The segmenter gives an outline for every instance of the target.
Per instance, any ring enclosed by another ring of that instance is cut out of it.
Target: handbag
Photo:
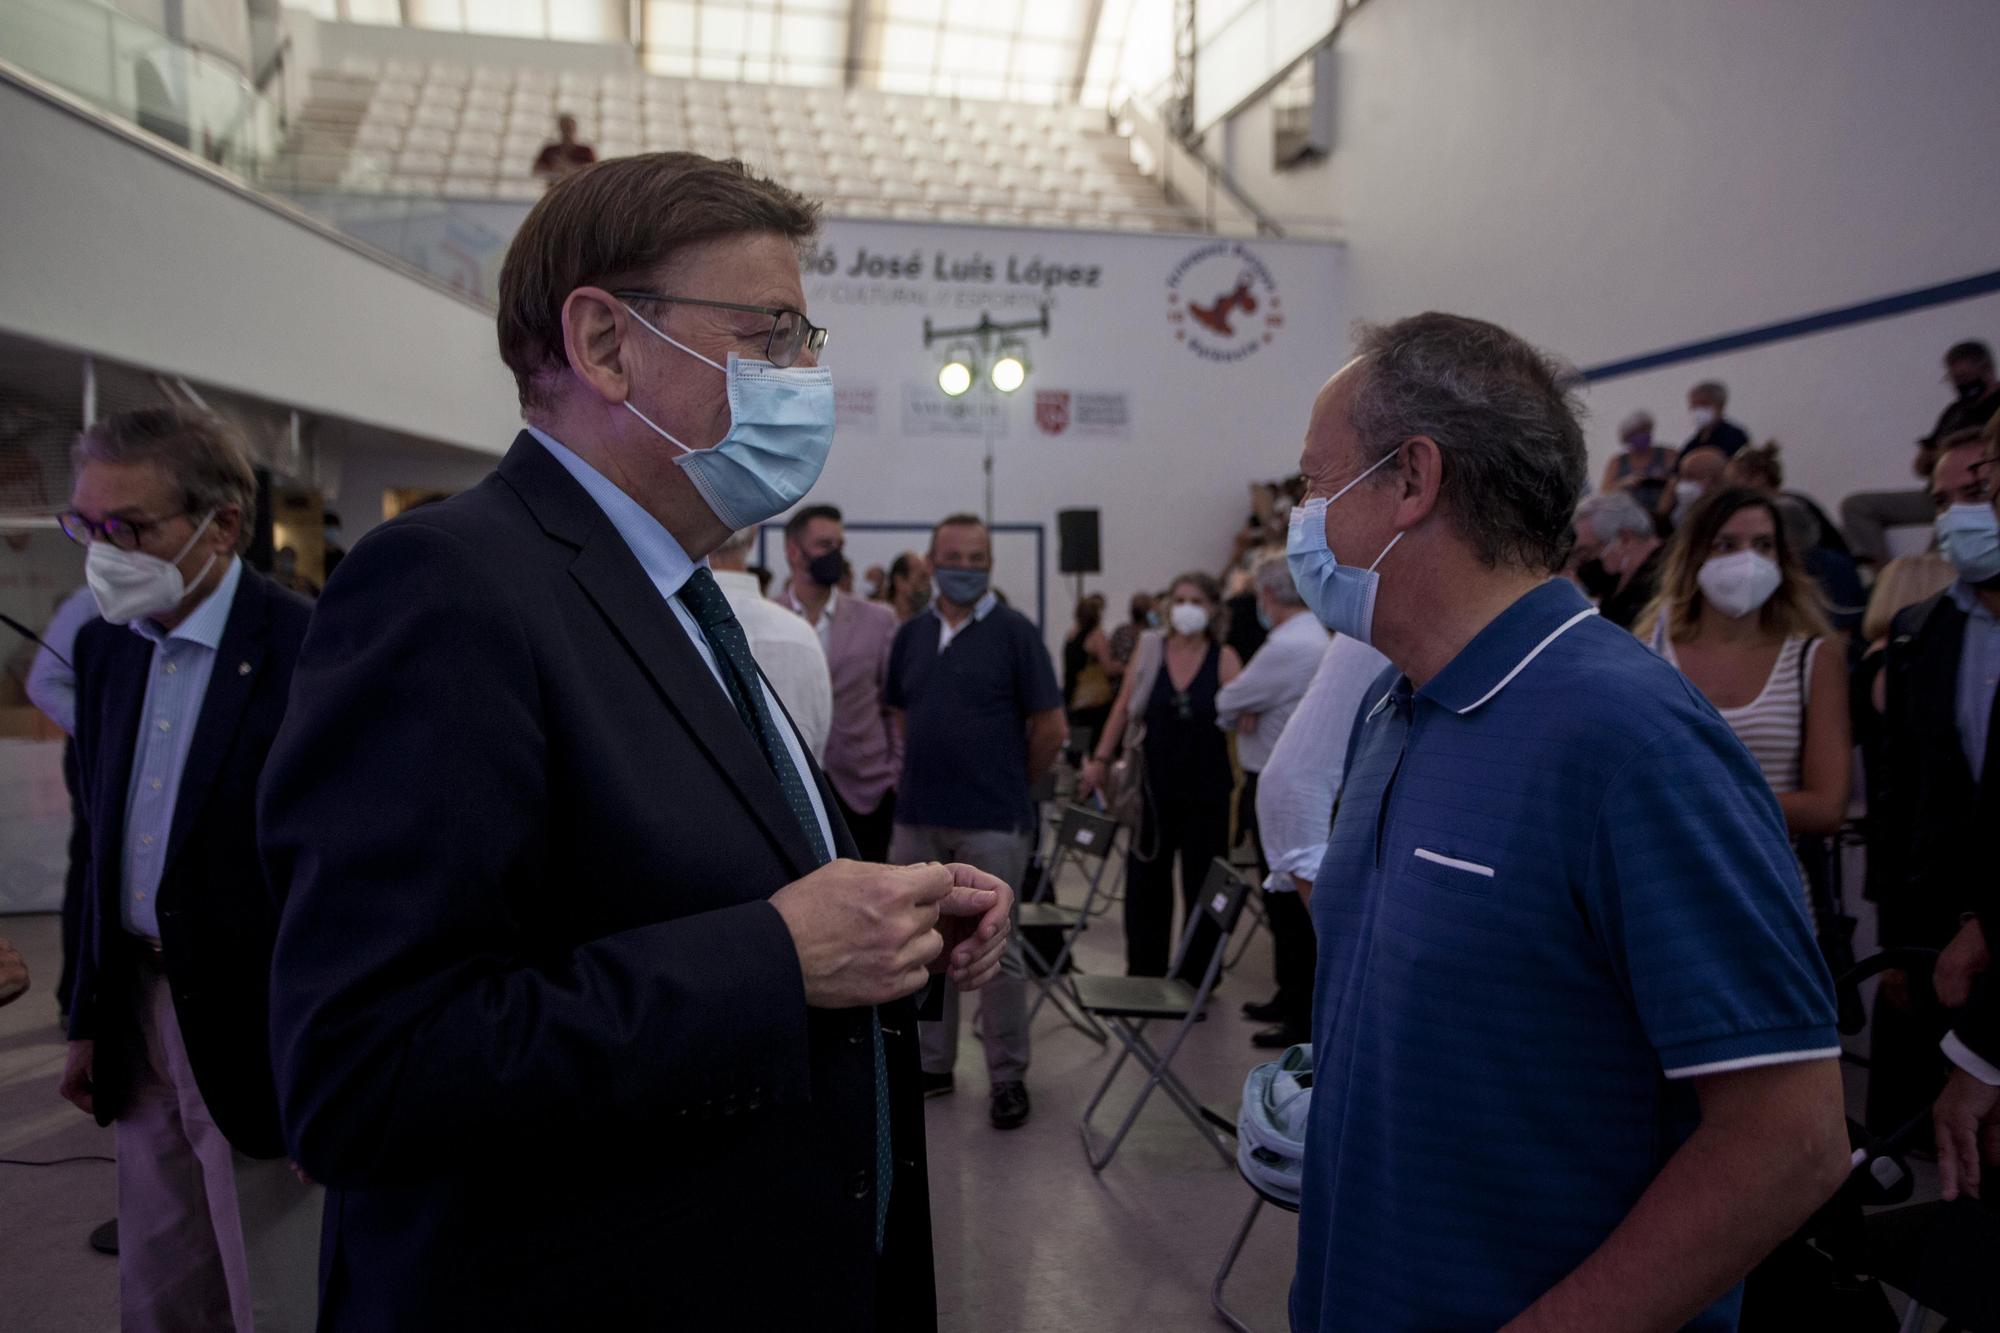
[[[1129,698],[1126,725],[1122,736],[1120,752],[1107,771],[1104,794],[1108,811],[1119,823],[1133,830],[1135,842],[1143,823],[1146,801],[1145,764],[1143,750],[1145,735],[1144,711],[1157,678],[1163,655],[1161,637],[1156,633],[1146,633],[1134,655],[1133,691]]]

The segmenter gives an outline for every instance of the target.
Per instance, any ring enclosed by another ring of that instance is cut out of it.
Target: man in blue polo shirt
[[[1302,595],[1329,628],[1373,644],[1394,664],[1368,696],[1350,742],[1346,782],[1311,905],[1321,949],[1314,1015],[1315,1078],[1291,1319],[1298,1330],[1734,1329],[1743,1276],[1839,1186],[1847,1161],[1833,998],[1806,920],[1780,813],[1755,764],[1693,687],[1556,579],[1585,474],[1583,440],[1558,367],[1502,328],[1433,313],[1364,332],[1358,356],[1319,393],[1301,459],[1309,498],[1293,515],[1288,554]]]
[[[883,702],[904,734],[904,765],[890,850],[891,863],[967,860],[1019,890],[1031,849],[1034,812],[1029,789],[1047,773],[1066,738],[1063,700],[1046,647],[1034,623],[1001,603],[990,587],[991,541],[984,523],[967,513],[945,518],[933,531],[930,556],[937,603],[901,626],[892,645]],[[1031,1113],[1025,1078],[1030,1053],[1025,979],[1003,971],[982,991],[979,1024],[991,1085],[989,1119],[996,1129],[1018,1128]],[[951,1092],[959,1029],[958,996],[946,989],[941,1021],[919,1023],[925,1094],[933,1097]]]

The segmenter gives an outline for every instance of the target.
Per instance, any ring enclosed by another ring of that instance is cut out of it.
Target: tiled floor
[[[1029,1081],[1035,1112],[1025,1128],[1001,1134],[986,1123],[986,1082],[979,1043],[968,1032],[961,1046],[957,1093],[927,1105],[941,1328],[949,1333],[1029,1333],[1039,1330],[1178,1332],[1222,1327],[1208,1305],[1209,1284],[1250,1200],[1246,1186],[1163,1095],[1156,1094],[1118,1155],[1100,1176],[1088,1168],[1078,1130],[1078,1116],[1112,1057],[1045,1006],[1036,1023]],[[113,1167],[95,1162],[44,1168],[0,1166],[0,1328],[45,1333],[116,1328],[116,1263],[87,1249],[86,1233],[116,1210]],[[0,930],[26,953],[37,987],[0,1013],[0,1156],[33,1159],[112,1151],[111,1137],[54,1095],[64,1053],[51,995],[60,955],[55,917],[0,917]],[[1270,947],[1260,937],[1225,981],[1210,1021],[1197,1026],[1175,1064],[1204,1102],[1233,1118],[1245,1072],[1264,1056],[1248,1045],[1253,1026],[1236,1014],[1240,1000],[1269,995]],[[1253,1329],[1282,1330],[1295,1233],[1293,1217],[1266,1208],[1229,1284],[1232,1305]],[[1115,909],[1086,934],[1080,964],[1088,971],[1122,971],[1122,940]],[[1125,1105],[1116,1090],[1100,1117]],[[1137,1088],[1129,1063],[1120,1088]]]

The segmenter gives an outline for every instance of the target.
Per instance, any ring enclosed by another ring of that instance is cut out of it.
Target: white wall
[[[1058,648],[1074,607],[1074,581],[1056,575],[1056,510],[1075,506],[1100,509],[1103,573],[1086,584],[1120,609],[1132,591],[1157,588],[1186,568],[1217,570],[1248,511],[1247,483],[1294,472],[1311,400],[1337,363],[1350,312],[1338,246],[1250,240],[1239,253],[1213,238],[1134,236],[835,220],[804,283],[812,319],[832,330],[825,360],[844,395],[873,394],[872,414],[846,396],[832,459],[811,498],[842,506],[849,520],[924,523],[983,504],[981,435],[930,435],[909,417],[909,396],[934,404],[941,347],[926,352],[921,333],[927,316],[938,328],[1035,317],[1045,289],[1019,280],[1035,265],[1079,276],[1088,284],[1050,287],[1050,335],[1027,335],[1034,372],[1025,388],[1004,403],[1006,418],[995,448],[995,518],[1047,525],[1049,570],[1047,631]],[[1237,320],[1232,362],[1204,359],[1176,334],[1195,327],[1172,319],[1174,296],[1203,305],[1229,290],[1254,261],[1273,281],[1254,284],[1259,309]],[[1032,610],[1031,548],[1012,538],[997,545],[997,578],[1019,607]],[[1111,394],[1129,413],[1124,430],[1094,433],[1081,422],[1086,394]],[[1068,392],[1071,423],[1053,435],[1037,423],[1037,393]],[[855,545],[862,565],[923,540],[901,537]],[[850,276],[863,253],[899,266],[899,274]]]
[[[217,177],[130,140],[12,83],[0,86],[0,226],[9,258],[0,264],[0,327],[29,337],[247,392],[264,399],[494,453],[510,442],[518,422],[512,382],[494,353],[492,314],[376,260],[319,229],[220,184]]]
[[[1268,132],[1246,118],[1234,168],[1252,194],[1282,214],[1318,199],[1349,242],[1354,308],[1372,319],[1439,307],[1494,319],[1585,366],[2000,269],[2000,174],[1985,163],[2000,135],[2000,102],[1984,95],[2000,40],[2000,8],[1986,0],[1490,0],[1379,0],[1352,15],[1339,41],[1337,147],[1329,164],[1272,189]],[[1941,351],[1961,336],[2000,338],[2000,300],[1986,298],[1602,385],[1590,394],[1595,466],[1609,454],[1616,421],[1630,405],[1650,405],[1669,434],[1685,428],[1684,387],[1711,373],[1731,383],[1739,416],[1758,434],[1784,439],[1797,484],[1830,500],[1854,489],[1908,485],[1908,441],[1927,429],[1947,400],[1938,383]]]

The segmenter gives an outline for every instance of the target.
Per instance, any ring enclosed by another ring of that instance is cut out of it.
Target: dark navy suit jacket
[[[283,1155],[269,1053],[267,996],[276,919],[256,847],[256,787],[283,716],[310,609],[305,602],[245,567],[221,640],[177,795],[157,904],[164,968],[190,1065],[208,1110],[233,1146],[254,1157]],[[129,1098],[129,1069],[139,1051],[134,992],[140,946],[123,928],[120,907],[126,804],[154,644],[127,628],[95,619],[79,632],[76,644],[78,777],[89,837],[84,918],[71,1010],[70,1036],[95,1040],[93,1106],[101,1124],[121,1115]]]
[[[908,1001],[882,1009],[891,1072],[895,1171],[886,1251],[875,1255],[873,1054],[869,1012],[808,1010],[796,950],[769,896],[815,867],[811,851],[752,735],[611,522],[559,463],[525,433],[492,476],[469,492],[376,529],[345,558],[318,605],[262,797],[262,844],[282,910],[273,987],[273,1038],[283,1123],[293,1153],[329,1190],[322,1254],[323,1329],[931,1329],[934,1307],[915,1019]],[[843,856],[855,853],[829,787],[813,769]]]

